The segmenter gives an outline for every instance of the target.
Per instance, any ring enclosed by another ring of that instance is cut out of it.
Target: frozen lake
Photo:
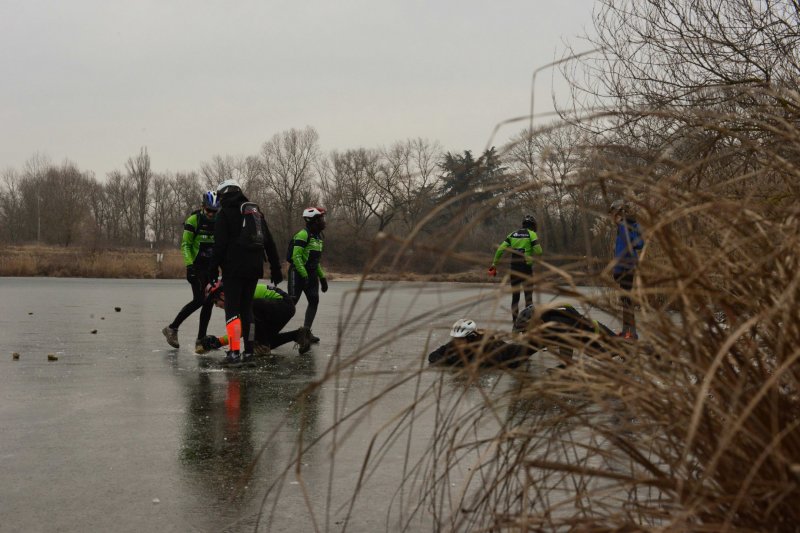
[[[192,351],[199,311],[186,321],[180,331],[181,349],[169,348],[160,332],[190,297],[189,284],[178,280],[128,280],[0,278],[0,339],[4,348],[0,363],[0,426],[3,430],[0,451],[0,531],[248,531],[258,525],[259,531],[371,531],[396,530],[409,496],[399,489],[405,470],[417,451],[426,447],[435,428],[434,414],[417,416],[412,431],[383,446],[380,466],[359,483],[363,461],[373,435],[415,398],[417,391],[440,382],[444,396],[452,393],[464,410],[479,400],[482,388],[500,387],[512,379],[495,373],[470,388],[442,372],[421,372],[419,379],[403,380],[409,369],[420,368],[427,353],[447,340],[448,328],[456,318],[471,317],[482,326],[510,329],[509,297],[492,298],[497,285],[369,283],[354,305],[357,282],[333,282],[322,299],[313,330],[323,341],[302,357],[291,344],[277,349],[255,367],[224,371],[214,363],[224,352],[198,358]],[[361,353],[362,357],[339,378],[314,386],[333,362]],[[433,522],[426,512],[418,512],[409,530],[430,530]],[[208,332],[224,334],[224,312],[215,308]],[[365,411],[357,408],[390,385],[393,389]],[[302,300],[289,329],[301,325],[306,300]],[[318,444],[298,455],[298,438]],[[332,422],[352,414],[335,433],[327,431]],[[354,506],[347,505],[358,486],[360,494]],[[531,363],[533,373],[544,363],[540,357]],[[594,312],[595,317],[615,325],[610,318]],[[57,354],[58,361],[48,361],[47,353]]]

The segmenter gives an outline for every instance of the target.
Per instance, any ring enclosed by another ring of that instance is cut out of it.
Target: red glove
[[[488,270],[488,275],[492,277],[496,276],[497,272],[496,267],[494,266],[490,266]]]

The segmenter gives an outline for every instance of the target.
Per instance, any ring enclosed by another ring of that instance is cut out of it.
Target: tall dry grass
[[[7,246],[0,248],[0,276],[31,276],[106,278],[182,278],[185,274],[183,260],[179,252],[174,250],[163,252],[163,261],[157,262],[156,251],[132,249],[106,250],[95,250],[77,247],[67,248],[48,246],[28,245],[30,246]]]
[[[574,338],[563,341],[578,347],[574,366],[550,373],[535,373],[526,368],[510,371],[514,386],[482,389],[480,405],[465,408],[456,389],[428,376],[433,370],[420,360],[362,404],[337,412],[335,423],[322,434],[332,438],[330,454],[334,462],[348,428],[401,383],[414,383],[417,390],[364,448],[363,466],[348,509],[364,497],[361,482],[379,474],[387,443],[407,442],[403,479],[386,529],[414,531],[422,517],[437,531],[796,531],[800,522],[800,322],[800,137],[793,121],[765,109],[746,118],[748,128],[725,126],[725,116],[692,117],[696,129],[719,132],[739,142],[729,150],[699,157],[645,157],[614,170],[614,162],[601,162],[606,170],[576,180],[575,187],[597,196],[596,209],[603,209],[613,198],[624,197],[635,207],[647,241],[634,293],[642,342],[609,342],[608,353],[592,352]],[[616,309],[618,295],[607,270],[587,270],[585,257],[557,267],[544,256],[532,281],[538,291],[576,298],[583,308]],[[336,352],[323,378],[311,386],[353,384],[360,361],[396,338],[365,339],[357,350]],[[444,228],[438,253],[472,268],[489,263],[487,257],[459,257],[456,244],[495,206],[474,205],[474,218]],[[375,246],[375,257],[390,254],[401,271],[405,249],[415,244],[416,233],[402,237],[385,236]],[[409,317],[402,328],[428,328],[431,314],[445,310],[424,309]],[[456,371],[463,384],[479,384],[484,373],[476,366]],[[433,434],[413,433],[419,416],[435,412]],[[264,509],[266,524],[280,492],[278,484],[267,493]],[[302,480],[302,453],[286,470],[288,477]],[[340,336],[352,335],[358,326],[354,316],[344,316]],[[588,293],[577,288],[587,284],[608,286],[610,290]],[[321,438],[306,442],[301,434],[298,452],[319,444]],[[542,341],[540,328],[526,332],[528,342]],[[420,452],[411,442],[429,438],[431,443]],[[494,299],[506,301],[506,288],[498,286]],[[315,509],[309,502],[309,512],[330,515],[331,509]],[[441,226],[441,208],[428,219]],[[795,109],[800,109],[798,95],[788,95]],[[360,295],[364,300],[382,297],[373,292]],[[744,154],[747,165],[730,164]],[[754,139],[753,129],[766,133]]]

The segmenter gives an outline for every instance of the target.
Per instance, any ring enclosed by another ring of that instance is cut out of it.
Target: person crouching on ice
[[[451,340],[428,355],[429,363],[450,366],[465,366],[477,363],[480,367],[500,367],[515,368],[525,361],[531,352],[527,347],[505,342],[478,329],[476,323],[469,319],[460,319],[453,324],[450,333]]]
[[[290,342],[298,343],[300,354],[306,354],[311,348],[310,331],[306,326],[287,332],[281,332],[282,328],[291,320],[295,313],[295,305],[287,293],[276,287],[271,288],[263,284],[257,284],[254,293],[252,307],[255,324],[254,347],[254,355],[258,356],[269,355],[272,348],[276,348]],[[206,350],[217,349],[229,344],[228,336],[217,337],[209,334],[202,341],[203,346]],[[216,287],[212,287],[208,297],[217,307],[224,308],[225,300],[225,294],[222,282],[218,282]]]
[[[549,346],[558,346],[562,362],[570,362],[574,350],[577,349],[591,355],[608,352],[609,346],[608,342],[616,337],[615,333],[605,325],[598,321],[584,316],[571,305],[562,305],[554,307],[545,307],[537,311],[533,305],[528,305],[519,314],[513,328],[513,332],[525,335],[525,340],[534,352]],[[564,364],[557,365],[563,369]]]

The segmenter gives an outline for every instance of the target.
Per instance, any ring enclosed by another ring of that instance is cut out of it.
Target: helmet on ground
[[[218,196],[215,191],[208,191],[203,194],[202,199],[202,206],[206,208],[214,210],[218,210],[220,207]]]
[[[477,332],[477,327],[476,323],[472,320],[468,319],[458,319],[453,325],[450,332],[450,336],[456,338],[461,338],[466,337],[472,333]]]
[[[627,211],[627,205],[625,201],[621,199],[617,199],[610,204],[609,210],[609,214],[623,213]]]
[[[319,207],[309,207],[304,210],[302,216],[306,221],[310,221],[318,217],[323,217],[326,213],[326,209]]]
[[[233,179],[228,179],[219,184],[217,188],[217,194],[221,197],[226,195],[232,192],[241,191],[241,187],[237,181]]]
[[[537,224],[536,220],[534,216],[529,214],[529,215],[524,216],[522,223],[523,228],[532,229],[535,231],[537,230]]]
[[[531,304],[522,309],[518,315],[514,323],[513,328],[513,332],[518,333],[523,332],[527,330],[536,308]]]

